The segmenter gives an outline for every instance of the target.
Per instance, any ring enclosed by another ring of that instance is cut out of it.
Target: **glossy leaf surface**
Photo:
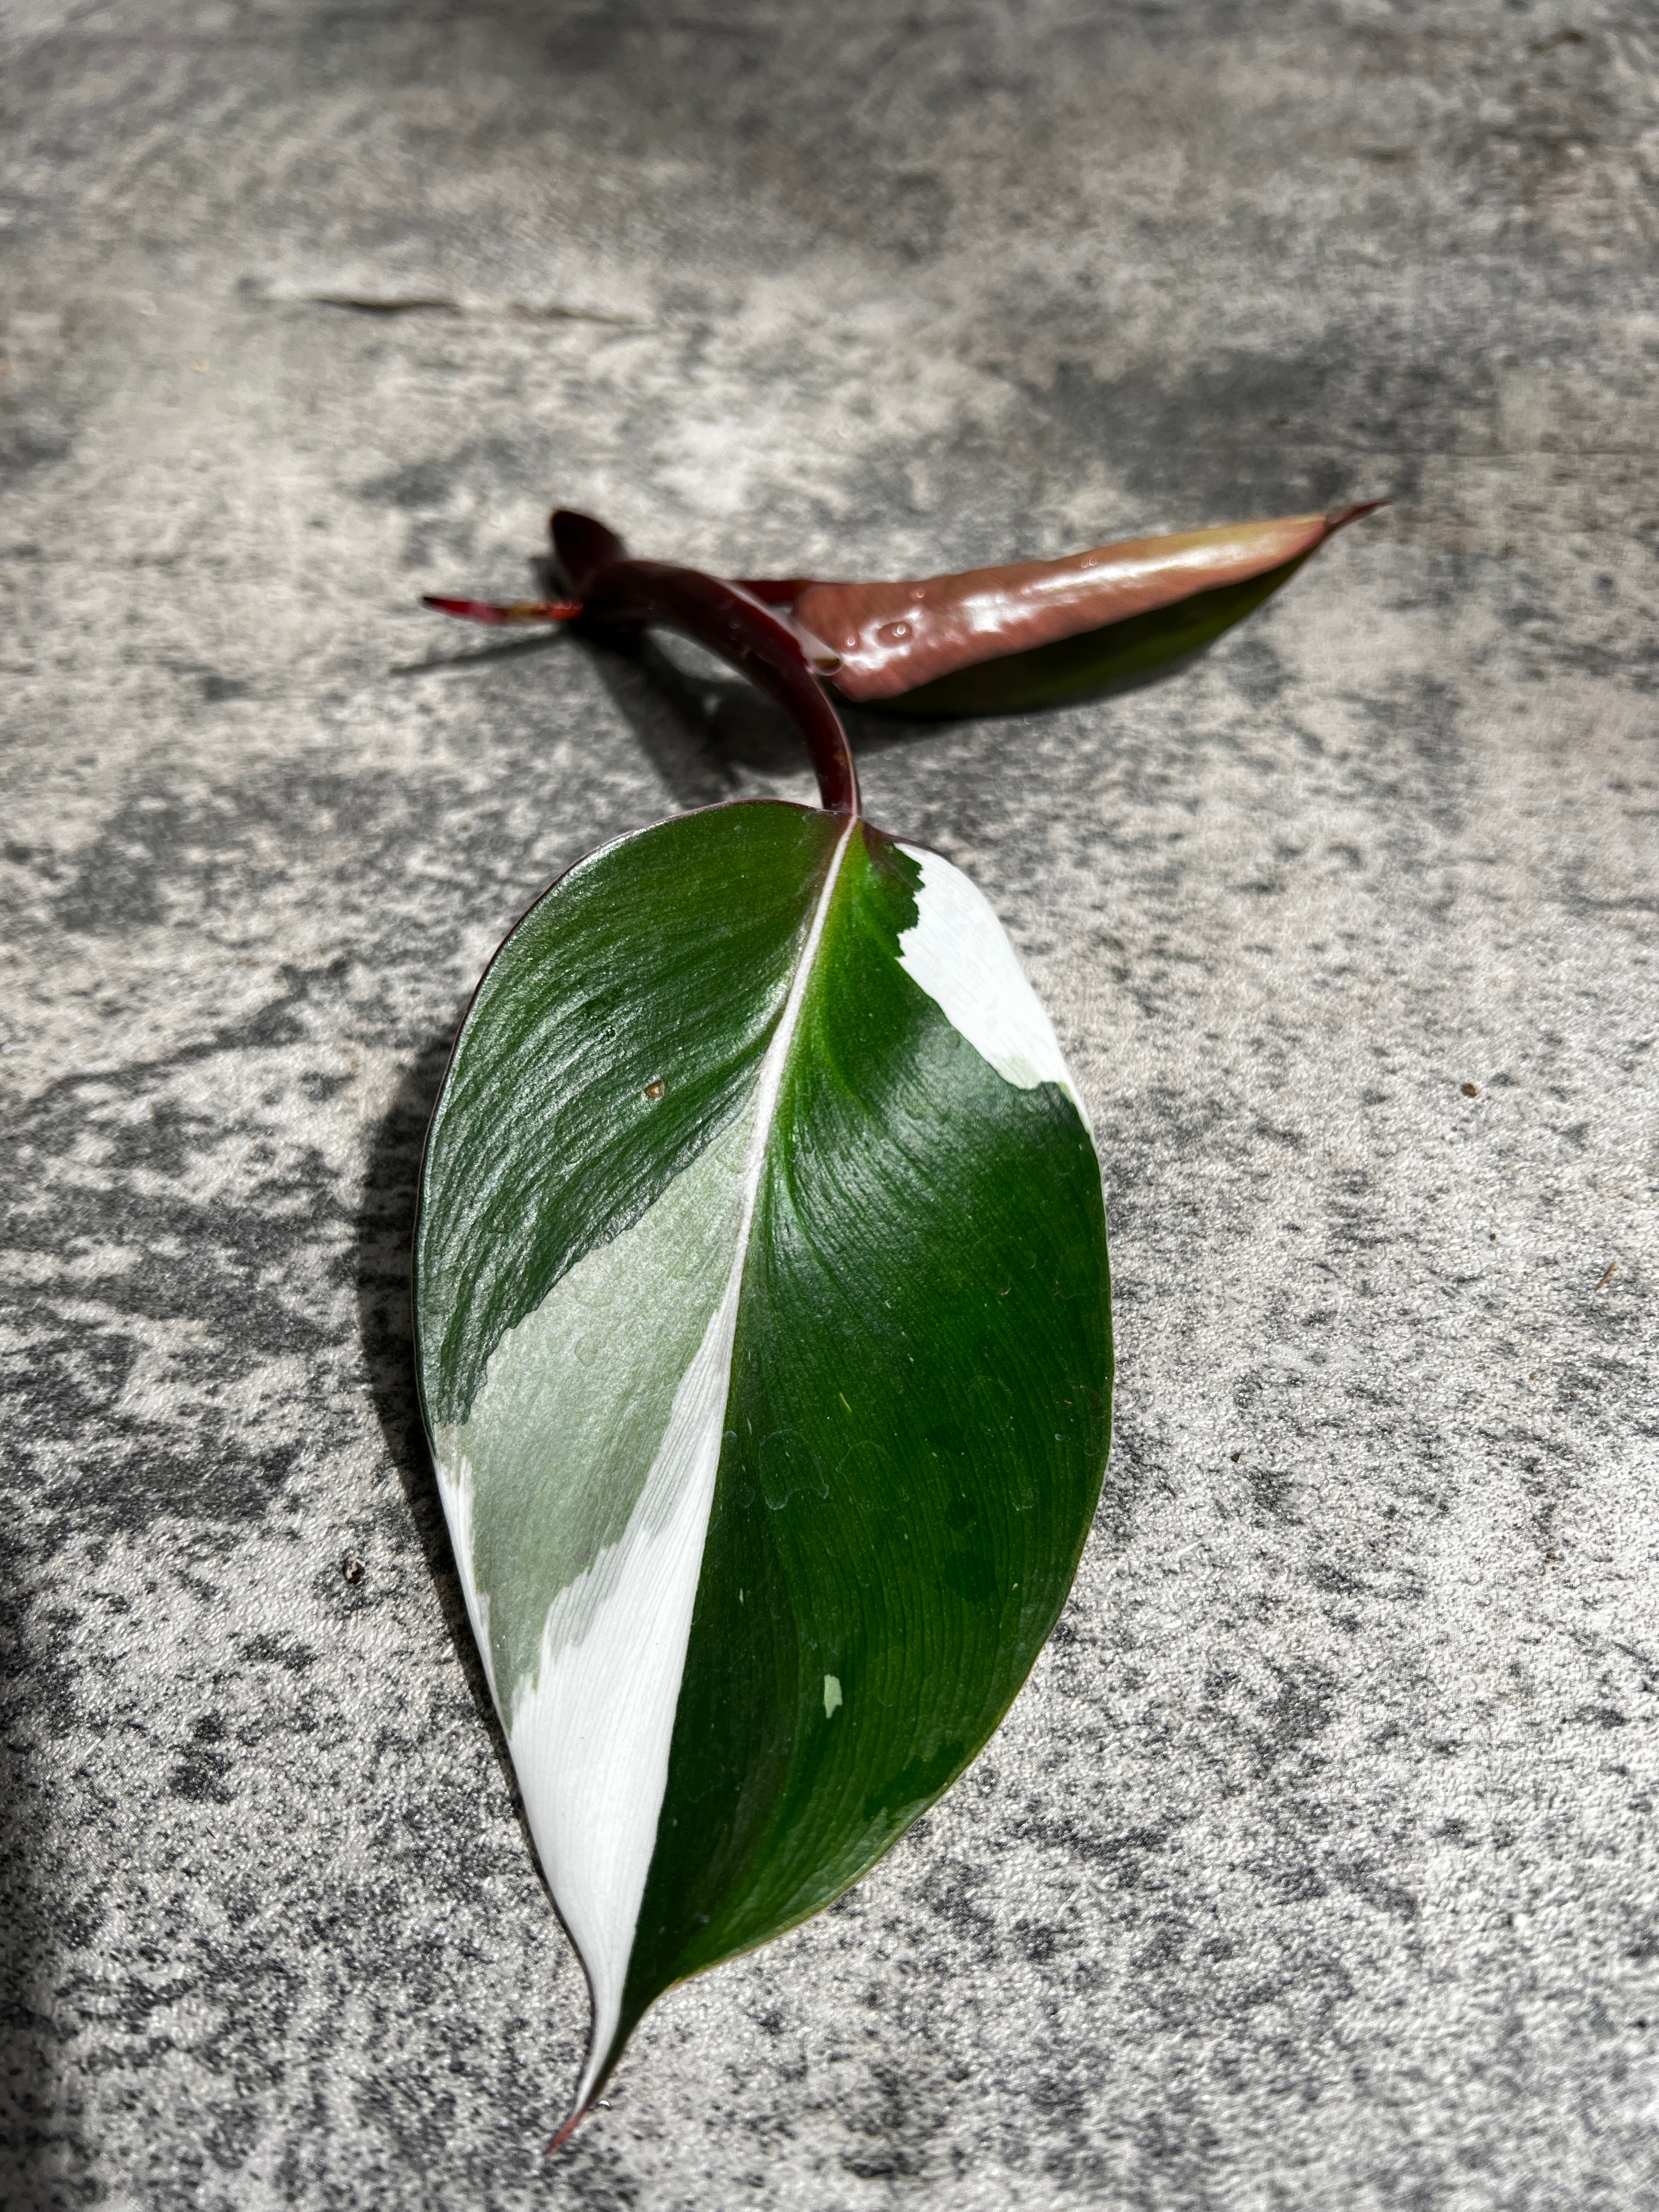
[[[846,814],[750,802],[678,817],[580,862],[529,912],[488,970],[459,1039],[428,1140],[416,1257],[422,1400],[468,1602],[545,1874],[593,1986],[595,2035],[580,2101],[591,2099],[645,2008],[671,1983],[777,1934],[834,1899],[936,1797],[988,1739],[1030,1668],[1066,1597],[1097,1498],[1109,1437],[1111,1354],[1100,1169],[1053,1031],[983,896],[951,865]]]
[[[842,695],[874,710],[945,716],[1033,708],[1096,695],[1146,678],[1200,650],[1281,586],[1332,534],[1385,502],[1373,501],[1334,513],[1294,515],[1104,545],[1058,560],[1018,562],[906,583],[749,582],[744,587],[769,607],[783,606],[807,656]]]
[[[1100,696],[1146,680],[1206,649],[1288,582],[1311,555],[1306,553],[1243,581],[1192,593],[1160,607],[1085,632],[967,666],[893,697],[866,702],[866,711],[921,717],[950,718],[1033,710]]]

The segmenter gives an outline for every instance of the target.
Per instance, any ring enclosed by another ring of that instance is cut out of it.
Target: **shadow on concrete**
[[[687,808],[713,804],[740,794],[745,773],[769,777],[802,774],[808,764],[803,741],[782,710],[742,678],[686,666],[648,635],[637,642],[618,644],[576,633],[572,641],[586,657],[653,766],[678,804]],[[830,693],[858,759],[933,738],[962,725],[956,718],[907,718],[865,712]]]
[[[652,766],[680,807],[704,806],[738,795],[743,769],[769,775],[797,774],[807,765],[802,741],[782,711],[741,678],[690,672],[649,635],[635,643],[614,644],[583,638],[577,641]]]
[[[0,2204],[21,2207],[51,2202],[53,2183],[64,2184],[69,2148],[55,2123],[56,2033],[51,2017],[38,2004],[56,1952],[49,1923],[50,1893],[39,1869],[40,1815],[46,1785],[34,1753],[33,1733],[40,1721],[28,1712],[21,1669],[6,1665],[11,1692],[0,1699],[0,1923],[4,1930],[0,1941]],[[5,1618],[15,1623],[23,1613],[23,1592],[4,1588]]]
[[[355,1223],[356,1285],[360,1340],[375,1411],[468,1692],[489,1735],[533,1862],[535,1856],[508,1753],[466,1611],[421,1416],[415,1366],[411,1261],[420,1171],[427,1127],[448,1064],[453,1032],[431,1036],[410,1060],[373,1137]]]
[[[573,632],[572,645],[585,653],[635,738],[678,805],[690,809],[740,796],[745,772],[769,776],[800,775],[808,765],[803,741],[781,710],[741,678],[689,670],[650,637],[622,646]],[[1051,726],[1057,712],[1105,703],[1184,676],[1212,647],[1209,646],[1156,670],[1128,678],[1075,702],[970,716],[915,715],[865,711],[830,693],[858,761],[897,748],[926,743],[966,726],[992,721],[1018,728]]]

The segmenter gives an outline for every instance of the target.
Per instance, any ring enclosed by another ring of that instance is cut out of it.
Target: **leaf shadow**
[[[61,1907],[40,1862],[40,1814],[50,1800],[52,1774],[40,1741],[46,1734],[23,1666],[9,1664],[0,1674],[0,1717],[4,1750],[0,1772],[0,1914],[5,1926],[5,2002],[0,2008],[0,2203],[20,2205],[46,2202],[53,2183],[67,2186],[69,2162],[84,2166],[87,2151],[78,2132],[63,2113],[63,2087],[70,2072],[63,2047],[67,2033],[52,2018],[49,1994],[58,1972],[53,1922]],[[30,1593],[8,1573],[0,1582],[6,1621],[14,1627],[26,1617]]]
[[[448,1066],[454,1033],[447,1030],[430,1036],[409,1062],[373,1135],[354,1224],[353,1246],[359,1340],[374,1409],[443,1617],[445,1627],[477,1714],[487,1734],[533,1866],[541,1873],[507,1744],[471,1626],[424,1431],[416,1375],[412,1289],[412,1252],[420,1173],[428,1125]]]
[[[803,741],[784,712],[747,681],[721,671],[708,673],[674,657],[650,635],[625,643],[573,632],[573,642],[585,653],[607,694],[678,804],[690,809],[738,796],[748,776],[799,775],[808,765]],[[856,755],[866,756],[932,737],[951,726],[942,720],[869,715],[832,695]]]
[[[697,673],[681,665],[649,635],[625,645],[582,637],[576,641],[653,769],[680,807],[700,807],[730,799],[741,789],[744,770],[769,775],[798,773],[806,762],[801,741],[781,711],[741,678]]]
[[[417,661],[392,665],[386,672],[391,678],[403,678],[525,659],[564,646],[567,633],[550,629],[452,653],[434,653]]]
[[[601,634],[576,623],[564,634],[582,653],[677,804],[686,809],[715,804],[739,794],[746,775],[797,775],[807,766],[803,742],[784,711],[754,686],[696,646],[677,639],[678,658],[649,631],[633,638]],[[832,693],[855,753],[882,750],[938,732],[939,720],[870,716]],[[569,590],[569,581],[554,558],[540,556],[530,562],[534,589],[544,597]]]
[[[690,809],[738,796],[748,776],[799,775],[807,765],[803,742],[783,712],[750,684],[723,672],[706,673],[681,663],[649,635],[624,644],[572,631],[572,641],[587,658],[608,695],[678,804]],[[864,710],[831,693],[856,757],[864,758],[925,742],[966,727],[994,721],[1016,729],[1047,722],[1073,708],[1099,705],[1158,687],[1184,674],[1214,647],[1208,644],[1153,670],[1128,676],[1077,701],[968,715],[906,714],[896,705],[880,712]]]

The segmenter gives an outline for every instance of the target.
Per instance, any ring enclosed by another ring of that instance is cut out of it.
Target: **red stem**
[[[856,815],[860,809],[855,766],[845,731],[793,633],[741,589],[694,569],[629,558],[622,541],[596,520],[561,509],[550,518],[555,556],[573,594],[567,599],[506,604],[428,597],[422,603],[436,611],[488,623],[585,620],[597,631],[633,633],[652,624],[671,629],[693,639],[735,667],[784,709],[806,745],[826,811]]]
[[[841,814],[859,812],[856,770],[843,725],[814,676],[796,639],[783,625],[726,583],[696,570],[654,562],[623,559],[597,571],[584,596],[584,617],[602,628],[665,627],[696,641],[739,671],[775,702],[791,719],[807,747],[825,810]]]
[[[555,513],[551,524],[556,557],[586,619],[601,630],[637,630],[650,624],[672,629],[701,644],[743,673],[783,708],[803,738],[817,780],[823,806],[830,812],[857,814],[860,805],[856,771],[847,733],[795,638],[786,627],[733,586],[691,568],[629,558],[619,538],[591,518],[564,509]]]

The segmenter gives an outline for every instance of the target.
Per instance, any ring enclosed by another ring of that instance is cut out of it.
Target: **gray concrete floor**
[[[1331,0],[564,6],[270,0],[14,0],[0,28],[3,142],[4,1014],[10,1212],[1,2200],[21,2207],[1190,2208],[1472,2212],[1650,2205],[1659,2185],[1659,1693],[1652,1297],[1659,794],[1653,747],[1659,126],[1652,7]],[[904,574],[1392,490],[1399,498],[1196,668],[1128,698],[1035,720],[858,734],[874,815],[971,868],[1025,951],[1097,1116],[1114,1231],[1122,1400],[1105,1505],[1064,1625],[1006,1728],[963,1784],[832,1914],[663,2003],[600,2113],[560,2162],[542,2158],[583,2047],[585,1990],[537,1881],[471,1656],[412,1412],[403,1258],[422,1121],[470,981],[517,911],[581,849],[690,802],[807,787],[775,720],[732,686],[560,643],[495,649],[421,614],[422,590],[521,591],[554,499],[605,514],[641,550],[729,568]]]

